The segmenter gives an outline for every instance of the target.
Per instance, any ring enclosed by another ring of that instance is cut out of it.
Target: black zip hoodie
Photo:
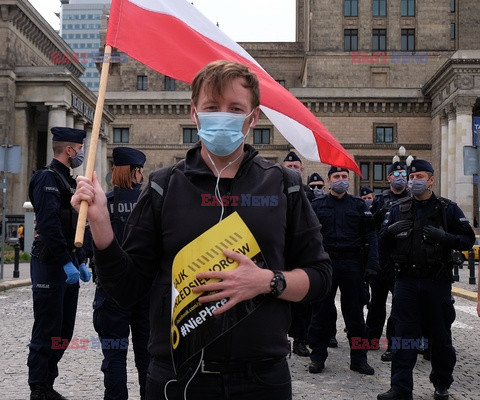
[[[123,250],[115,240],[107,249],[95,251],[98,274],[104,288],[120,305],[127,306],[137,302],[151,286],[150,323],[151,327],[149,349],[151,354],[166,363],[170,363],[171,268],[176,252],[219,221],[221,206],[209,206],[205,200],[214,197],[216,178],[202,158],[199,144],[188,151],[182,168],[175,168],[171,175],[160,212],[161,218],[156,218],[160,198],[150,185],[144,189],[127,223]],[[284,190],[284,173],[294,174],[278,164],[274,164],[257,155],[257,150],[245,144],[245,156],[234,179],[220,179],[220,193],[238,201],[232,201],[225,207],[224,218],[236,210],[256,238],[268,267],[273,270],[303,269],[309,275],[310,287],[304,302],[322,298],[328,293],[331,283],[331,263],[322,243],[321,228],[303,190],[298,190],[290,199],[291,218],[287,218],[287,197]],[[205,349],[204,359],[220,361],[242,361],[284,356],[289,352],[287,334],[290,323],[290,302],[267,296],[260,307]],[[150,175],[150,181],[155,178],[158,171]],[[260,203],[252,199],[264,199]]]

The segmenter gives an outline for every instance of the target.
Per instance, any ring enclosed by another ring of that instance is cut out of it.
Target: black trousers
[[[101,368],[104,375],[104,400],[128,400],[127,379],[127,356],[129,341],[129,335],[131,330],[135,364],[138,372],[138,378],[140,389],[140,399],[145,400],[145,387],[147,371],[150,361],[150,356],[147,349],[149,337],[149,304],[150,296],[146,296],[131,308],[121,308],[102,288],[97,288],[95,294],[93,320],[94,327],[99,336],[100,344],[104,357]]]
[[[422,279],[406,277],[401,277],[396,280],[393,301],[393,314],[395,326],[395,335],[392,345],[393,358],[391,372],[391,386],[398,391],[404,393],[411,393],[413,389],[413,370],[416,362],[418,348],[422,338],[422,328],[425,324],[429,332],[428,343],[431,353],[431,369],[430,380],[436,388],[449,388],[453,380],[453,371],[456,361],[455,350],[452,343],[451,326],[455,318],[454,300],[451,294],[451,282],[441,282],[426,278]]]
[[[386,303],[389,291],[393,295],[395,280],[393,271],[381,270],[378,275],[374,277],[370,284],[371,296],[366,322],[369,340],[381,338],[386,317]],[[394,335],[394,324],[391,316],[387,319],[386,336],[390,349],[391,339]]]
[[[178,380],[171,365],[163,363],[153,357],[147,373],[146,400],[184,400],[184,393],[187,400],[268,400],[292,400],[291,378],[288,364],[285,359],[265,369],[243,372],[215,373],[204,373],[200,370],[194,375],[194,369]],[[193,380],[188,381],[193,375]]]
[[[354,343],[358,343],[367,338],[367,331],[363,314],[364,300],[364,284],[363,271],[360,263],[355,260],[332,260],[332,268],[333,270],[331,290],[325,299],[321,301],[312,303],[312,318],[309,331],[309,344],[312,350],[310,357],[312,361],[317,361],[324,362],[328,356],[327,350],[331,334],[332,318],[332,308],[335,304],[336,289],[340,289],[341,295],[341,308],[347,331],[347,335],[350,342],[354,337]],[[358,363],[367,359],[367,349],[359,346],[351,346],[350,355],[352,363]]]
[[[65,282],[66,277],[62,266],[43,263],[36,257],[32,257],[30,266],[31,270],[34,320],[27,364],[29,369],[28,382],[32,389],[52,387],[58,374],[58,363],[62,357],[72,337],[74,328],[77,306],[79,287],[78,283],[70,285]]]

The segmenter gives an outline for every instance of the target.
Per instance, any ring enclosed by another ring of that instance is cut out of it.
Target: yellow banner
[[[227,298],[217,302],[202,304],[196,299],[203,293],[193,293],[192,289],[207,282],[207,280],[200,280],[195,277],[198,273],[208,271],[225,271],[232,270],[237,267],[238,263],[232,259],[225,256],[222,250],[231,250],[243,254],[252,259],[260,253],[260,249],[253,235],[238,213],[235,212],[206,231],[179,251],[174,260],[172,271],[172,348],[176,349],[182,340],[214,316],[212,312],[226,303]]]

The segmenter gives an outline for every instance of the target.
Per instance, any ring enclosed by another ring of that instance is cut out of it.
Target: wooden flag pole
[[[99,89],[95,111],[91,138],[86,167],[85,177],[91,180],[93,176],[100,129],[103,113],[103,109],[111,57],[111,46],[107,45],[105,47],[101,73],[100,78]],[[82,247],[83,243],[88,209],[88,201],[82,201],[80,207],[74,243],[77,248]]]

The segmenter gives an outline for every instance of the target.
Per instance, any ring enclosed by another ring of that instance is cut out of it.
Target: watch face
[[[283,278],[282,279],[278,279],[277,282],[277,290],[282,293],[285,288],[285,282]]]

